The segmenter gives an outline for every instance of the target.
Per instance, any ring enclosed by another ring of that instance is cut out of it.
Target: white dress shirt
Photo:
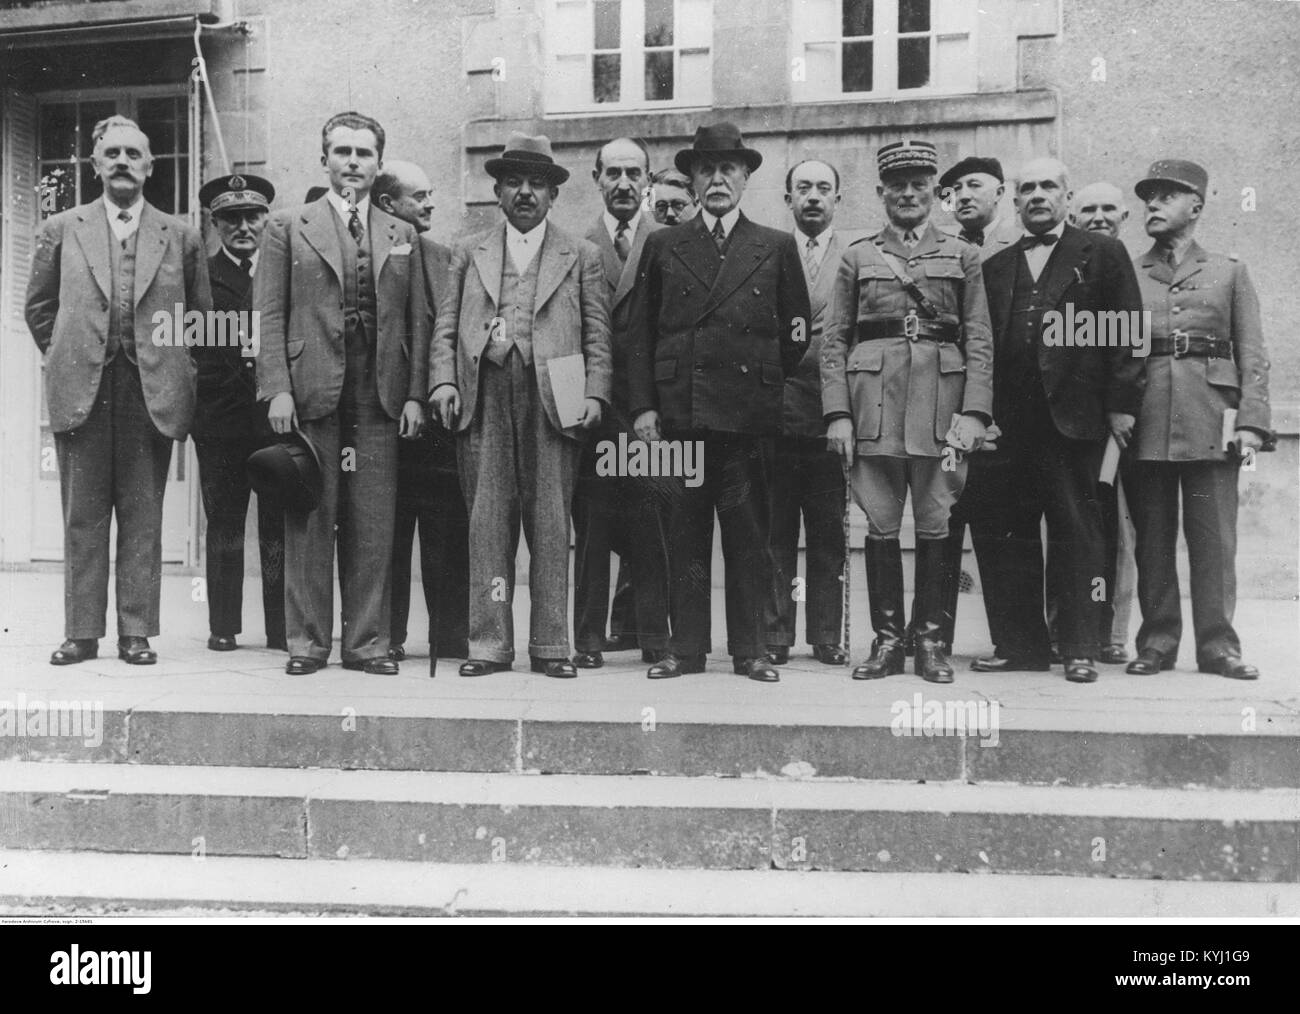
[[[346,199],[332,189],[325,195],[342,219],[346,228],[350,219],[352,207]],[[368,215],[370,204],[370,199],[368,195],[355,205],[363,228],[368,228]]]
[[[740,212],[738,208],[734,208],[721,218],[723,230],[725,238],[729,239],[738,220]],[[718,220],[716,216],[702,209],[699,216],[703,219],[706,231],[712,234],[715,224]]]
[[[616,235],[620,221],[606,210],[602,215],[606,230],[612,242],[616,241]],[[630,244],[639,224],[641,213],[639,208],[637,212],[627,223],[626,235]]]
[[[260,255],[260,250],[255,250],[247,259],[251,261],[250,277],[255,275],[257,268]],[[240,267],[241,259],[227,248],[223,245],[220,249],[236,267]]]
[[[804,263],[807,271],[810,258],[818,273],[824,263],[826,252],[830,244],[833,233],[833,228],[828,228],[815,237],[810,237],[795,227],[793,234],[798,246],[801,259]],[[810,249],[809,242],[813,244]]]
[[[142,194],[128,209],[124,209],[113,203],[106,194],[103,199],[109,224],[115,237],[119,242],[123,242],[138,230],[143,207],[145,202]],[[123,222],[118,215],[124,210],[130,215],[130,220]]]
[[[506,244],[508,253],[517,271],[521,275],[526,271],[540,249],[546,233],[547,219],[543,218],[539,224],[526,233],[521,233],[507,219],[506,226]]]
[[[1048,245],[1040,243],[1023,252],[1032,275],[1034,281],[1037,282],[1056,244]],[[1056,235],[1058,244],[1063,232],[1066,223],[1063,220],[1048,232]],[[1027,229],[1022,235],[1030,235]]]

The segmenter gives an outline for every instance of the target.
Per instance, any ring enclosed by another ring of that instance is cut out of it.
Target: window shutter
[[[3,140],[0,147],[3,153],[3,204],[0,209],[2,215],[3,249],[0,261],[0,282],[4,286],[0,296],[0,328],[15,335],[27,335],[24,313],[27,286],[34,249],[35,233],[39,219],[39,199],[36,176],[36,131],[37,109],[35,99],[29,94],[7,91],[4,97]]]

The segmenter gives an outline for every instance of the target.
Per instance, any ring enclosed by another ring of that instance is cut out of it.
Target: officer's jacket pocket
[[[941,259],[927,260],[924,265],[926,276],[932,278],[943,278],[961,280],[965,277],[959,261],[947,259]]]
[[[654,379],[657,381],[668,381],[675,378],[677,371],[677,358],[656,360],[654,367]]]
[[[290,339],[286,345],[287,358],[291,361],[293,361],[300,357],[305,347],[306,343],[306,339]]]
[[[939,346],[939,364],[940,372],[945,374],[962,372],[966,372],[966,365],[963,353],[959,346],[948,343],[944,343]]]
[[[860,267],[858,271],[858,277],[859,281],[864,281],[874,279],[893,279],[897,277],[892,270],[886,265],[880,264],[868,264]]]
[[[852,351],[846,365],[846,372],[856,372],[863,371],[877,373],[881,371],[883,367],[884,349],[882,343],[875,341],[868,341],[857,344]]]
[[[1220,387],[1239,389],[1240,385],[1240,379],[1236,363],[1232,360],[1224,359],[1206,359],[1206,378],[1209,384]]]
[[[860,440],[874,440],[879,438],[882,426],[884,342],[868,341],[855,347],[846,366],[851,410],[854,420],[856,438]]]

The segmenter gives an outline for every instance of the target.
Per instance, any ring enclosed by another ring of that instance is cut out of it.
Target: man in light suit
[[[327,664],[332,645],[334,548],[337,529],[342,605],[342,666],[377,675],[397,674],[399,664],[387,657],[390,640],[390,581],[399,436],[414,440],[423,429],[429,329],[421,250],[416,229],[372,205],[369,193],[382,162],[385,135],[380,123],[349,111],[329,118],[322,131],[322,161],[331,190],[315,203],[273,214],[269,222],[254,286],[254,308],[261,313],[262,346],[257,371],[259,398],[269,401],[268,418],[277,434],[299,428],[318,452],[324,485],[320,504],[312,513],[286,513],[286,625],[290,656],[287,674],[308,675]]]
[[[725,566],[728,649],[735,672],[758,682],[779,682],[779,672],[766,656],[765,610],[771,591],[770,516],[766,445],[780,431],[782,390],[807,349],[810,313],[808,292],[794,237],[750,222],[738,207],[750,175],[763,163],[761,154],[746,146],[735,124],[722,123],[698,127],[691,147],[677,152],[675,165],[692,178],[703,208],[695,220],[648,236],[629,310],[630,396],[635,432],[645,442],[666,438],[689,443],[705,457],[697,486],[678,476],[670,515],[670,649],[664,659],[647,670],[649,679],[671,678],[704,671],[710,636],[711,561],[715,511],[721,528]]]
[[[410,602],[412,544],[418,524],[423,592],[428,617],[431,661],[439,657],[467,658],[468,592],[468,521],[456,463],[455,438],[439,421],[431,419],[419,439],[399,443],[397,509],[392,568],[392,617],[389,656],[397,661],[404,660]],[[414,163],[390,159],[377,177],[371,195],[379,207],[416,228],[420,232],[427,304],[436,319],[437,302],[445,286],[450,257],[450,248],[434,241],[430,233],[434,205],[431,186],[426,174]]]
[[[554,678],[573,678],[578,672],[570,660],[567,615],[571,507],[584,438],[599,424],[611,397],[611,362],[608,288],[599,251],[589,241],[569,235],[548,221],[548,212],[569,172],[554,161],[549,138],[512,134],[501,155],[485,162],[506,221],[456,244],[435,331],[430,395],[441,421],[457,433],[461,479],[470,518],[470,659],[459,668],[462,676],[475,677],[510,669],[514,658],[512,600],[520,522],[529,545],[530,659],[532,670]],[[577,364],[582,390],[567,385],[559,370]],[[562,423],[557,399],[576,416],[576,422]]]
[[[606,207],[586,236],[599,249],[610,296],[613,367],[611,408],[583,454],[573,508],[575,535],[574,664],[581,669],[603,666],[606,618],[610,607],[610,549],[619,553],[621,575],[629,576],[634,605],[632,621],[620,634],[620,647],[625,641],[639,644],[645,661],[657,662],[668,647],[668,601],[666,507],[670,493],[656,477],[598,475],[597,462],[604,449],[617,443],[620,434],[635,440],[628,412],[627,381],[627,313],[638,262],[647,236],[661,228],[641,211],[641,203],[648,172],[648,155],[642,142],[619,137],[600,148],[593,176]]]
[[[839,170],[824,161],[809,159],[796,164],[787,172],[785,202],[791,211],[809,293],[812,314],[809,347],[784,389],[782,433],[773,439],[769,473],[772,503],[771,533],[774,579],[766,620],[767,652],[777,666],[786,663],[795,640],[797,601],[805,601],[806,639],[819,663],[843,666],[847,656],[839,643],[843,612],[843,569],[846,550],[843,525],[844,475],[838,456],[828,449],[822,411],[820,360],[826,311],[834,286],[837,269],[850,240],[832,226],[841,199]],[[802,585],[797,577],[800,515],[805,529],[806,577]]]
[[[50,217],[39,233],[26,300],[26,320],[36,344],[45,355],[46,398],[59,464],[65,532],[65,638],[50,663],[63,666],[95,657],[106,626],[110,522],[115,514],[118,526],[116,570],[119,657],[130,664],[154,664],[157,656],[146,639],[159,633],[162,505],[173,442],[187,439],[197,398],[191,350],[173,342],[183,325],[173,314],[212,308],[206,260],[199,232],[146,203],[142,189],[154,166],[149,141],[132,120],[115,116],[95,124],[92,163],[103,185],[103,198]],[[159,332],[159,313],[174,324],[174,335]]]

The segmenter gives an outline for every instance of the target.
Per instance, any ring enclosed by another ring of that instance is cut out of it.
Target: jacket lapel
[[[474,262],[482,285],[495,307],[500,305],[500,284],[503,267],[505,246],[505,221],[489,232],[476,249],[474,255]]]
[[[377,209],[372,201],[368,218],[367,230],[369,231],[371,246],[371,255],[374,262],[374,277],[377,285],[385,263],[396,241],[398,220],[381,209]]]
[[[623,269],[623,265],[618,258],[617,253],[606,229],[603,214],[597,220],[586,238],[597,246],[600,251],[606,279],[612,291],[616,288],[620,280]]]
[[[612,308],[616,308],[630,293],[635,283],[637,270],[646,238],[653,229],[651,219],[643,212],[638,221],[638,225],[631,245],[626,263],[622,265],[620,276],[613,295]]]
[[[1046,275],[1043,287],[1044,305],[1056,307],[1071,283],[1083,278],[1081,269],[1092,249],[1092,242],[1083,231],[1067,225],[1044,270]]]
[[[832,295],[840,261],[844,255],[845,246],[842,232],[834,231],[826,250],[810,293],[812,319],[817,320],[821,317]]]
[[[1194,240],[1189,247],[1182,260],[1174,271],[1172,280],[1174,284],[1180,284],[1201,271],[1208,258],[1206,252]]]
[[[706,289],[711,287],[719,271],[718,266],[719,258],[712,238],[704,227],[702,214],[698,214],[691,222],[674,228],[681,231],[681,236],[672,246],[673,254],[678,258]]]
[[[539,260],[536,296],[534,303],[534,313],[545,305],[548,300],[563,281],[577,259],[577,255],[572,243],[553,225],[548,224],[547,231],[537,256]]]
[[[76,231],[77,238],[85,256],[91,273],[106,299],[111,296],[111,268],[109,246],[109,229],[103,202],[97,201],[77,208],[78,220]]]
[[[137,304],[152,282],[160,266],[169,242],[171,231],[167,218],[151,205],[146,203],[142,212],[136,242],[135,300]]]
[[[323,197],[313,204],[306,206],[302,212],[303,227],[301,231],[304,238],[320,255],[333,270],[337,279],[342,283],[343,275],[342,251],[339,245],[337,231],[333,218],[336,214],[327,197]]]
[[[739,218],[727,243],[726,254],[722,261],[722,265],[715,279],[704,308],[698,317],[703,318],[714,310],[749,277],[772,252],[771,247],[760,239],[755,228],[742,213]]]

